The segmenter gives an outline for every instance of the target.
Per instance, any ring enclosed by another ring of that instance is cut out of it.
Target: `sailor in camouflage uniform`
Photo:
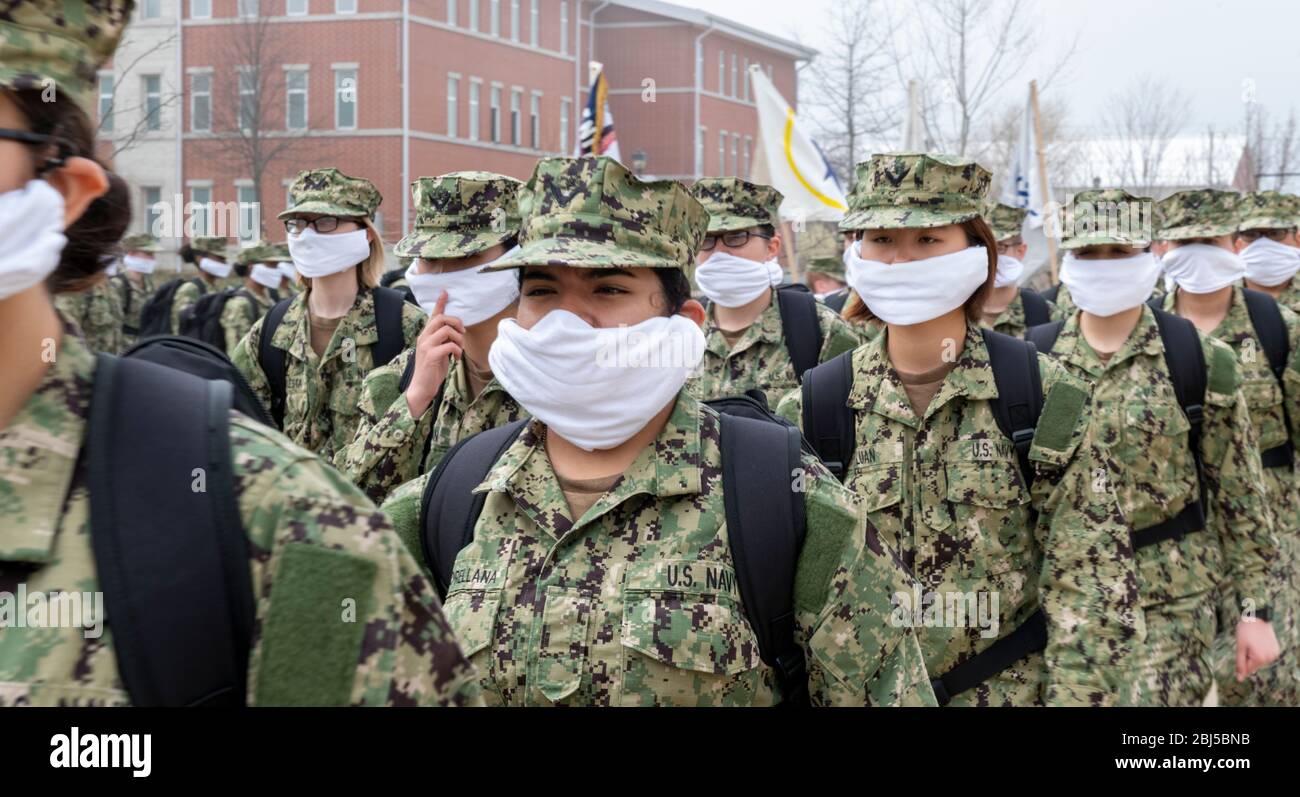
[[[278,288],[283,282],[283,275],[272,261],[273,253],[269,245],[260,243],[242,249],[236,257],[234,267],[235,274],[243,279],[243,284],[232,292],[222,310],[220,322],[225,339],[225,350],[232,353],[251,328],[280,298]]]
[[[1239,389],[1235,354],[1227,344],[1197,332],[1208,377],[1198,446],[1205,477],[1202,485],[1189,434],[1191,425],[1176,396],[1161,334],[1153,311],[1143,304],[1161,269],[1149,252],[1151,229],[1129,224],[1074,225],[1068,220],[1060,246],[1067,254],[1061,277],[1065,284],[1080,286],[1081,310],[1065,320],[1049,353],[1075,375],[1092,383],[1092,416],[1095,436],[1117,468],[1114,490],[1132,530],[1148,635],[1133,669],[1141,704],[1164,706],[1202,706],[1215,678],[1209,657],[1215,636],[1218,591],[1262,605],[1270,591],[1269,572],[1277,553],[1256,439],[1245,397]],[[1117,189],[1080,191],[1072,206],[1132,208],[1152,201]],[[1256,667],[1268,663],[1255,651],[1273,635],[1266,624],[1244,624],[1241,645],[1253,645],[1250,658]]]
[[[481,703],[477,679],[450,632],[433,591],[383,515],[330,467],[274,432],[234,412],[230,419],[230,447],[235,493],[247,539],[256,618],[248,667],[248,701],[255,704],[396,705]],[[39,275],[61,280],[70,265],[56,250],[4,229],[0,241],[8,254],[28,254],[16,264],[31,287],[16,286],[6,273],[0,300],[0,323],[5,379],[0,382],[0,591],[12,596],[21,586],[29,595],[100,590],[89,521],[92,500],[79,456],[88,434],[90,406],[98,388],[96,358],[56,313]],[[60,183],[66,209],[75,220],[106,184],[101,167],[93,161],[92,125],[79,117],[89,101],[97,68],[111,55],[133,5],[129,0],[92,3],[33,0],[8,11],[0,26],[0,130],[32,132],[15,96],[39,107],[40,93],[53,79],[61,101],[52,108],[69,130],[84,128],[85,135],[70,134],[66,165],[46,167],[70,172]],[[109,613],[98,637],[83,628],[23,625],[0,632],[0,705],[124,705],[132,702],[119,674],[114,617]],[[46,183],[32,179],[49,149],[0,145],[0,198]],[[355,625],[340,633],[340,601],[346,596],[356,600]],[[62,228],[63,209],[24,220],[26,225]],[[56,342],[57,356],[52,362],[39,354],[49,339]],[[186,472],[181,489],[192,489]]]
[[[173,295],[171,311],[171,330],[178,335],[181,329],[181,318],[184,312],[198,302],[199,298],[207,292],[219,291],[231,287],[230,280],[234,267],[228,260],[226,237],[196,237],[189,244],[199,271],[198,278],[186,278],[176,289]]]
[[[360,420],[359,404],[363,378],[375,368],[374,349],[379,340],[372,289],[377,286],[383,263],[382,243],[373,225],[373,215],[381,200],[380,192],[367,180],[350,177],[332,168],[300,172],[290,188],[291,206],[279,215],[291,224],[315,224],[326,218],[337,220],[328,231],[318,233],[321,240],[365,229],[369,232],[370,258],[322,277],[312,277],[310,287],[294,296],[269,344],[286,352],[286,364],[283,431],[291,439],[330,462],[351,444]],[[232,360],[264,403],[271,407],[273,395],[260,361],[259,340],[265,316],[257,321],[233,352]],[[413,347],[425,322],[425,313],[414,305],[403,302],[401,324],[403,348]],[[315,230],[304,226],[302,235]],[[327,297],[331,306],[323,308]]]
[[[141,312],[144,305],[163,282],[155,276],[157,264],[156,256],[160,249],[157,239],[147,233],[127,235],[122,239],[121,248],[124,253],[122,270],[110,280],[118,291],[123,308],[124,348],[133,344],[138,334]]]
[[[993,205],[985,217],[997,242],[999,258],[998,271],[994,287],[985,303],[981,325],[1014,337],[1023,337],[1027,326],[1024,293],[1027,289],[1018,287],[1018,280],[1024,268],[1023,260],[1028,248],[1022,237],[1022,228],[1028,210],[998,203]],[[1052,310],[1050,301],[1048,305],[1049,316]]]
[[[1270,190],[1247,193],[1241,197],[1242,210],[1234,245],[1246,264],[1245,287],[1271,294],[1282,306],[1300,314],[1300,285],[1293,277],[1300,268],[1300,243],[1297,239],[1297,226],[1300,222],[1300,197]]]
[[[993,402],[998,392],[975,301],[994,279],[996,254],[979,243],[990,235],[981,214],[991,175],[973,161],[943,154],[876,155],[858,168],[864,181],[840,227],[859,231],[860,261],[850,263],[851,279],[869,287],[887,279],[891,269],[928,268],[926,261],[947,257],[951,274],[926,274],[926,297],[916,315],[933,314],[930,320],[896,324],[851,354],[852,385],[846,401],[854,413],[856,446],[846,464],[846,484],[856,493],[885,546],[897,550],[924,592],[919,602],[947,603],[955,596],[1000,596],[990,614],[998,622],[978,627],[967,614],[954,626],[926,621],[919,637],[930,675],[944,683],[950,705],[1110,705],[1129,701],[1126,669],[1144,631],[1128,528],[1114,498],[1094,482],[1107,466],[1089,433],[1089,387],[1045,355],[1038,358],[1044,401],[1027,456],[1034,478],[1029,490],[1013,445],[995,421]],[[994,643],[1045,625],[1046,641],[982,681],[954,668],[1001,657],[987,653]],[[795,390],[781,401],[778,412],[793,422],[803,423],[803,394]],[[946,284],[982,286],[950,311],[955,293]],[[862,290],[872,310],[891,315],[898,309],[871,300],[872,290]],[[853,269],[871,269],[854,278]]]
[[[703,362],[689,384],[692,395],[702,400],[740,394],[758,388],[773,405],[784,393],[800,383],[790,356],[774,286],[780,283],[781,271],[775,260],[780,250],[780,240],[776,233],[781,194],[770,186],[753,184],[737,178],[708,178],[697,181],[691,191],[709,213],[708,233],[700,251],[696,253],[696,282],[707,297],[711,286],[699,275],[711,258],[751,260],[753,273],[760,284],[770,262],[772,279],[769,285],[743,304],[727,306],[722,294],[712,296],[705,328],[708,344]],[[818,302],[816,310],[821,346],[817,362],[823,362],[862,343],[862,336],[833,311]]]
[[[406,350],[386,366],[371,371],[364,381],[359,406],[361,419],[352,445],[338,456],[336,464],[376,502],[381,502],[393,488],[433,469],[450,447],[469,435],[517,420],[524,413],[492,375],[487,356],[502,318],[513,317],[517,304],[517,284],[476,296],[477,307],[466,297],[441,296],[440,279],[434,279],[416,295],[429,305],[430,317],[415,348]],[[451,274],[481,267],[505,254],[519,236],[518,196],[523,184],[512,178],[485,172],[461,172],[417,180],[411,187],[417,218],[414,231],[396,244],[395,253],[419,263],[413,279],[420,284],[426,274]],[[456,315],[457,307],[483,317],[468,325]],[[404,392],[401,383],[408,368],[412,375]],[[447,301],[460,300],[449,312]]]
[[[535,417],[507,449],[479,488],[486,499],[469,544],[458,555],[446,605],[451,622],[480,672],[490,705],[765,705],[780,701],[773,669],[763,663],[738,590],[725,519],[718,414],[680,388],[660,410],[621,396],[617,406],[636,404],[629,437],[610,448],[580,446]],[[707,214],[682,186],[672,181],[642,182],[611,158],[542,159],[526,189],[522,249],[488,268],[524,270],[518,327],[535,330],[572,314],[587,324],[586,333],[661,322],[692,336],[699,351],[704,309],[690,298],[684,271],[705,232]],[[808,689],[813,703],[863,705],[934,704],[913,630],[890,625],[890,596],[911,586],[890,550],[863,524],[857,501],[813,458],[804,456],[807,531],[796,574],[794,633],[807,658]],[[420,550],[419,506],[427,475],[400,487],[384,505],[414,550]],[[578,425],[588,396],[576,390],[562,414]],[[580,386],[598,375],[584,371],[564,375]],[[526,334],[505,329],[493,347],[494,364],[504,337]],[[683,384],[690,362],[669,372]],[[561,342],[582,347],[588,338],[569,337]]]
[[[58,293],[55,297],[55,305],[65,318],[74,323],[90,351],[116,354],[124,349],[124,314],[121,295],[106,274],[101,274],[90,287],[81,290]]]

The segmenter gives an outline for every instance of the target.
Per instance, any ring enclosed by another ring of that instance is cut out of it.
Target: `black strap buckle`
[[[1032,427],[1030,428],[1015,430],[1012,435],[1012,441],[1018,448],[1023,444],[1031,443],[1036,429]]]
[[[930,682],[937,701],[938,706],[942,707],[947,705],[951,701],[952,697],[943,681],[941,677],[934,677]]]
[[[1185,406],[1185,413],[1190,423],[1194,425],[1201,424],[1203,420],[1203,406],[1199,404]]]

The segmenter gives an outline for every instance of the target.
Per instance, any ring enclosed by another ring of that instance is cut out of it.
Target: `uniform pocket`
[[[500,591],[470,590],[450,594],[443,605],[443,611],[466,657],[470,658],[488,646],[492,639],[495,620],[500,601]]]
[[[1032,535],[1030,497],[1015,459],[970,459],[959,445],[950,455],[944,466],[946,481],[945,497],[954,518],[954,528],[948,532],[957,548],[956,552],[963,576],[980,578],[1025,568]],[[1014,454],[1009,442],[1002,446],[1001,455]]]
[[[847,484],[859,497],[868,513],[877,511],[899,503],[902,497],[905,465],[901,441],[860,446],[855,455]]]
[[[1170,403],[1152,403],[1134,402],[1126,405],[1124,434],[1127,454],[1152,462],[1161,463],[1161,470],[1179,472],[1186,467],[1191,467],[1187,437],[1191,423],[1178,405]]]
[[[1274,378],[1268,377],[1243,381],[1241,387],[1256,433],[1260,450],[1265,451],[1285,443],[1288,439],[1283,410],[1283,398],[1280,386]]]
[[[580,686],[588,657],[587,631],[591,616],[594,600],[591,596],[557,587],[551,587],[546,590],[540,638],[536,647],[538,655],[536,676],[534,682],[548,701],[557,702],[573,694]]]

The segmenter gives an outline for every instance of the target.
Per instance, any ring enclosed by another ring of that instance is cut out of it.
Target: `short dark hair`
[[[250,264],[245,264],[235,263],[233,266],[233,270],[236,275],[242,278],[248,277],[250,270]]]
[[[673,315],[679,312],[687,301],[691,298],[691,288],[689,280],[680,268],[652,268],[660,282],[667,309],[666,315]],[[518,282],[522,285],[524,274],[524,268],[517,268]]]

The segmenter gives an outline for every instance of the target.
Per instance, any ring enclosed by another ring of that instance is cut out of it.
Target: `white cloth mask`
[[[988,278],[988,251],[983,247],[973,246],[954,253],[904,263],[892,264],[862,259],[858,255],[860,242],[854,248],[854,257],[846,272],[850,284],[873,314],[888,324],[913,325],[937,318],[961,306]]]
[[[352,232],[329,234],[318,233],[313,227],[306,227],[300,233],[287,235],[288,246],[297,271],[307,278],[321,278],[345,271],[366,260],[370,253],[370,244],[365,227]]]
[[[1268,287],[1281,285],[1293,277],[1300,268],[1300,248],[1286,245],[1263,236],[1242,249],[1240,256],[1246,265],[1245,277],[1255,283]]]
[[[1161,274],[1160,264],[1150,253],[1144,252],[1130,257],[1115,259],[1084,260],[1076,258],[1073,252],[1066,252],[1060,274],[1061,282],[1068,287],[1072,299],[1081,310],[1100,317],[1110,316],[1139,306],[1149,298]]]
[[[253,281],[269,289],[273,289],[278,288],[282,279],[282,275],[277,268],[260,263],[252,264],[250,276]]]
[[[1247,263],[1236,254],[1221,247],[1204,244],[1190,244],[1171,248],[1164,256],[1161,262],[1166,272],[1180,288],[1190,293],[1200,294],[1213,292],[1233,284],[1245,276]]]
[[[743,258],[724,252],[717,252],[697,265],[695,279],[702,293],[715,303],[724,307],[739,307],[754,301],[765,291],[781,283],[783,272],[778,262],[774,260],[763,262]]]
[[[65,207],[62,195],[44,180],[33,179],[22,188],[0,194],[0,299],[6,299],[41,283],[57,268],[66,240],[63,231]]]
[[[1017,285],[1024,271],[1024,263],[1019,259],[1006,255],[999,255],[995,278],[995,288],[999,288]]]
[[[207,257],[200,257],[198,267],[205,272],[219,279],[223,279],[229,276],[232,270],[232,265],[227,262],[223,262]]]
[[[630,327],[594,328],[569,310],[552,310],[530,329],[524,329],[512,318],[502,320],[489,355],[490,370],[508,393],[526,410],[562,438],[584,450],[611,449],[629,440],[676,396],[702,358],[706,343],[701,327],[684,316],[655,317]]]
[[[297,272],[292,263],[284,262],[279,262],[276,266],[280,273],[292,281],[296,282],[298,277]]]
[[[419,273],[417,261],[412,262],[405,275],[406,280],[420,306],[427,313],[432,314],[441,293],[445,290],[449,296],[443,313],[458,318],[467,327],[476,325],[497,315],[513,303],[521,295],[517,270],[484,271],[491,263],[457,271],[431,274]],[[501,257],[509,256],[519,248],[516,247]]]
[[[152,274],[155,270],[157,264],[156,259],[128,254],[122,258],[123,266],[128,270],[144,274]]]

